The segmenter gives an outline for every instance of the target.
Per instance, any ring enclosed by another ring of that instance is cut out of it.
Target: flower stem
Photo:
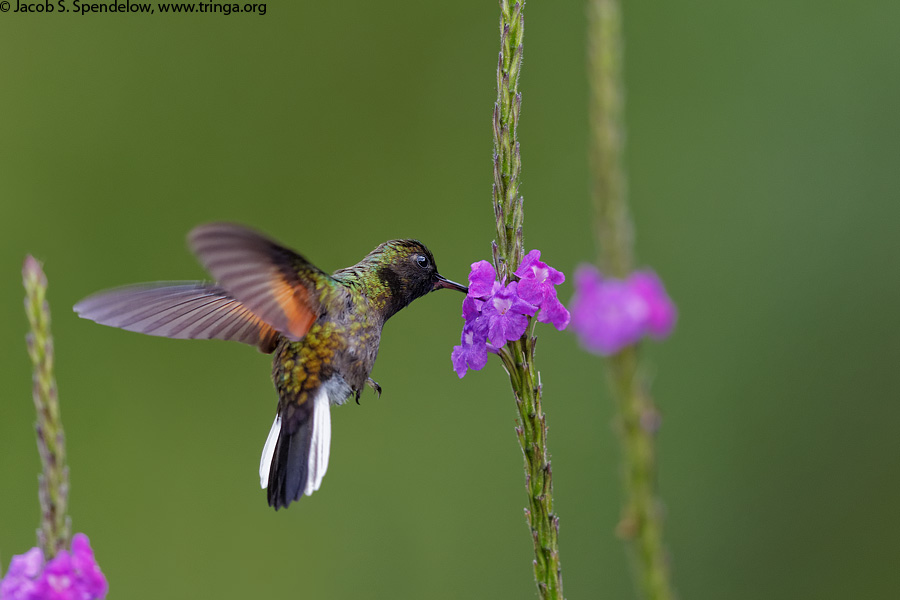
[[[659,427],[659,415],[640,371],[639,352],[633,345],[608,358],[608,373],[618,405],[623,456],[623,470],[627,494],[626,504],[617,531],[622,538],[630,542],[635,563],[635,575],[643,596],[648,600],[672,600],[675,596],[671,583],[668,557],[663,543],[661,505],[656,493],[656,466],[655,435]]]
[[[501,281],[509,280],[521,261],[524,254],[522,247],[523,199],[518,192],[521,163],[517,131],[521,107],[521,95],[518,91],[518,79],[522,63],[524,24],[524,0],[511,5],[509,0],[500,0],[501,15],[500,24],[501,44],[497,72],[497,97],[493,112],[494,154],[494,169],[493,199],[497,229],[497,248],[495,252],[495,267]]]
[[[60,416],[56,383],[53,374],[53,342],[50,330],[50,312],[46,298],[47,280],[40,263],[30,255],[25,258],[23,269],[23,282],[26,292],[25,307],[31,330],[26,337],[29,354],[33,364],[33,398],[37,413],[36,432],[38,448],[42,464],[42,472],[39,476],[39,497],[41,508],[41,525],[37,532],[38,542],[48,560],[61,550],[68,548],[70,540],[70,520],[67,514],[68,474],[65,458],[65,438]]]
[[[509,376],[518,412],[516,432],[524,456],[526,484],[529,504],[525,511],[534,546],[534,573],[540,598],[562,600],[563,590],[558,542],[559,520],[553,512],[552,473],[548,456],[546,419],[541,406],[542,387],[539,373],[534,364],[534,317],[530,317],[530,325],[523,338],[509,343],[498,351]],[[518,81],[523,57],[524,0],[512,4],[507,0],[500,0],[500,32],[501,40],[497,71],[497,99],[493,110],[494,168],[493,200],[497,231],[497,238],[493,245],[494,265],[501,281],[511,280],[524,255],[522,230],[524,218],[523,199],[519,194],[519,179],[521,162],[517,131],[521,105],[521,95],[518,91]]]
[[[623,164],[624,133],[624,93],[622,81],[622,49],[620,0],[589,0],[588,64],[591,96],[590,101],[592,188],[595,211],[596,238],[599,246],[598,260],[601,271],[618,278],[625,278],[634,267],[633,248],[633,232],[627,200],[627,181]]]
[[[625,278],[634,268],[633,231],[627,200],[627,182],[623,164],[624,128],[623,112],[624,98],[622,79],[622,26],[619,0],[589,0],[588,12],[589,24],[588,45],[589,61],[591,137],[592,189],[596,218],[596,236],[599,244],[598,261],[603,272],[619,278]],[[626,495],[622,518],[617,532],[631,544],[638,586],[646,600],[670,600],[675,597],[670,575],[669,564],[662,537],[662,518],[656,490],[655,436],[659,427],[659,415],[642,372],[638,347],[631,346],[607,359],[609,380],[618,406]]]

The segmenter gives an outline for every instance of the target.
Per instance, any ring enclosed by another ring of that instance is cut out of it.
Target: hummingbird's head
[[[367,271],[378,281],[373,282],[376,288],[382,288],[385,292],[385,318],[389,317],[416,299],[430,292],[443,288],[455,289],[465,293],[469,290],[464,286],[449,280],[439,274],[432,253],[418,240],[391,240],[380,245],[352,269]]]

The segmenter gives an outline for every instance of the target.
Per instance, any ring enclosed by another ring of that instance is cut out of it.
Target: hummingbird
[[[268,504],[277,510],[319,489],[328,466],[331,434],[330,406],[343,404],[353,395],[357,402],[366,384],[381,396],[381,386],[370,378],[385,321],[416,299],[442,287],[467,292],[466,287],[440,276],[432,254],[420,241],[409,239],[384,241],[355,265],[327,274],[294,251],[245,226],[227,223],[214,223],[197,226],[188,235],[189,246],[216,282],[193,281],[144,283],[117,288],[91,295],[73,306],[79,316],[104,325],[166,338],[232,340],[256,346],[261,352],[274,354],[272,376],[279,399],[275,418],[263,448],[259,471],[261,488],[267,489]]]

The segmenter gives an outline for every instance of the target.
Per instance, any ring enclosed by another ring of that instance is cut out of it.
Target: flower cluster
[[[633,272],[626,280],[604,278],[594,266],[582,265],[575,272],[575,293],[571,301],[572,327],[586,350],[605,356],[611,355],[636,342],[646,334],[661,340],[671,333],[676,320],[677,312],[662,283],[655,273],[649,270]]]
[[[540,261],[540,251],[534,249],[525,256],[515,274],[520,280],[507,283],[497,281],[495,269],[488,261],[474,262],[469,278],[469,291],[463,303],[463,317],[465,321],[461,337],[461,345],[454,347],[451,356],[454,369],[461,379],[469,369],[480,370],[486,365],[488,351],[496,352],[508,342],[520,339],[528,327],[528,317],[537,314],[537,321],[553,324],[560,331],[569,323],[569,311],[559,302],[555,286],[566,280],[564,274]]]
[[[52,559],[45,564],[41,549],[33,548],[24,554],[13,557],[8,570],[0,584],[0,600],[93,600],[105,598],[109,585],[96,562],[87,535],[79,533],[72,538],[71,551],[62,550]]]

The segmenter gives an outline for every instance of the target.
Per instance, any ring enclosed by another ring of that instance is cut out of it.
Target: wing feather
[[[278,332],[219,286],[200,282],[157,282],[122,287],[92,295],[75,305],[74,310],[79,316],[101,324],[150,335],[179,339],[217,339],[237,341],[257,346],[263,352],[272,352],[277,341]]]
[[[329,277],[295,252],[246,227],[227,223],[213,223],[196,227],[189,235],[190,246],[201,262],[223,289],[263,321],[292,341],[297,341],[303,337],[322,312],[316,284]]]

